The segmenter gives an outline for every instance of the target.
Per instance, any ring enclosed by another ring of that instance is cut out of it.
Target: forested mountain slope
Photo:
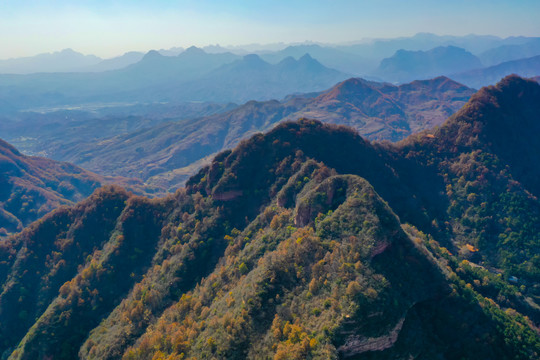
[[[26,226],[52,210],[62,205],[71,205],[87,197],[97,188],[108,183],[117,183],[136,191],[142,189],[142,183],[136,180],[122,178],[104,177],[90,172],[68,163],[59,162],[39,157],[29,157],[22,154],[9,144],[0,139],[0,239],[10,233],[20,231]]]

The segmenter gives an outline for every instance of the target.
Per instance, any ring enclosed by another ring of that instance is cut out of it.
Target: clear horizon
[[[411,36],[421,32],[460,36],[471,34],[505,37],[516,36],[540,36],[538,17],[540,13],[540,2],[536,0],[523,0],[513,3],[501,0],[487,0],[446,2],[438,0],[411,0],[406,2],[398,0],[317,0],[261,1],[257,4],[243,0],[236,0],[225,3],[216,0],[200,1],[185,0],[181,1],[160,0],[151,2],[136,0],[95,1],[83,0],[76,4],[63,0],[51,0],[46,3],[38,0],[6,0],[0,13],[0,32],[10,35],[0,38],[0,60],[54,52],[69,48],[84,54],[91,54],[106,58],[117,56],[129,51],[147,51],[153,49],[168,49],[174,47],[203,46],[219,44],[225,47],[251,44],[292,43],[314,42],[319,43],[344,43],[370,38],[391,38]]]

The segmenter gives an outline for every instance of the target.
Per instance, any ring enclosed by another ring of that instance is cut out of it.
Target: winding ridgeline
[[[234,150],[222,152],[172,196],[153,200],[132,195],[117,187],[103,187],[75,206],[58,209],[0,244],[0,354],[9,359],[399,359],[531,359],[540,357],[539,323],[540,281],[540,168],[538,164],[540,125],[540,87],[536,82],[508,76],[495,86],[484,88],[440,127],[413,135],[396,144],[368,142],[350,128],[306,119],[281,124],[270,131],[241,142]]]

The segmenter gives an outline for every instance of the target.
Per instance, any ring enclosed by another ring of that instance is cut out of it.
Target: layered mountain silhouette
[[[253,44],[242,46],[223,47],[217,44],[204,47],[204,52],[216,54],[231,52],[238,55],[257,53],[270,63],[276,63],[289,56],[297,59],[307,52],[326,66],[346,73],[364,76],[376,67],[382,59],[390,57],[399,50],[418,51],[425,51],[442,46],[453,46],[462,48],[478,56],[489,66],[507,61],[539,55],[538,50],[539,38],[522,36],[503,38],[488,35],[444,36],[427,33],[419,33],[413,36],[388,39],[373,39],[347,44],[320,44],[308,43],[287,45],[282,43],[270,44]],[[35,56],[0,60],[1,73],[66,72],[78,71],[97,72],[119,69],[139,61],[144,54],[132,51],[117,57],[105,59],[92,55],[84,56],[70,49],[50,54],[40,54]],[[157,50],[162,56],[174,57],[186,50],[180,46],[174,48]]]
[[[337,46],[341,50],[361,55],[365,57],[381,60],[395,54],[398,50],[421,51],[428,51],[434,48],[439,47],[452,46],[464,49],[474,54],[480,54],[491,49],[501,46],[508,45],[521,45],[535,38],[517,37],[510,37],[503,39],[499,37],[490,35],[475,35],[457,36],[439,35],[428,33],[419,33],[410,37],[402,37],[390,39],[374,39],[370,41],[366,41],[362,43]]]
[[[223,65],[200,78],[181,85],[172,84],[155,91],[159,93],[158,97],[173,100],[228,102],[243,102],[254,99],[259,100],[280,99],[292,93],[320,91],[348,77],[346,74],[325,67],[307,53],[297,60],[291,57],[286,58],[274,65],[266,62],[257,55],[251,54],[231,63]]]
[[[448,75],[482,67],[482,64],[478,58],[464,49],[453,46],[440,46],[427,51],[417,51],[399,50],[390,58],[383,59],[374,74],[380,77],[386,81],[402,83],[412,81],[416,79],[426,79],[442,75]]]
[[[283,102],[274,101],[262,102],[251,101],[231,111],[203,118],[162,124],[154,127],[111,138],[97,143],[80,141],[50,149],[49,155],[53,158],[71,162],[100,173],[137,177],[166,188],[177,187],[198,169],[205,158],[221,150],[234,147],[243,139],[257,132],[271,129],[278,122],[308,117],[327,122],[352,126],[365,136],[371,139],[398,141],[412,133],[438,125],[465,104],[474,91],[449,79],[443,77],[425,81],[418,81],[400,86],[371,82],[360,79],[349,79],[318,95],[293,97]],[[272,66],[253,57],[252,66]]]
[[[122,74],[132,77],[139,77],[151,83],[164,83],[171,80],[182,81],[191,80],[207,73],[227,63],[234,61],[240,57],[231,53],[209,54],[205,53],[202,49],[192,46],[176,56],[165,56],[154,50],[149,52],[138,62],[122,70],[118,75]],[[142,83],[137,86],[143,87]]]
[[[265,62],[256,55],[248,55],[241,59],[232,53],[208,54],[201,49],[190,47],[177,56],[164,56],[156,51],[150,51],[138,62],[118,70],[90,73],[81,73],[13,75],[1,75],[0,97],[17,109],[52,107],[67,105],[107,102],[127,102],[131,103],[204,101],[211,102],[243,102],[251,99],[264,100],[275,98],[280,99],[292,93],[319,91],[347,78],[346,74],[325,67],[307,54],[297,60],[288,57],[275,66]]]
[[[26,74],[44,72],[69,72],[80,71],[87,67],[95,66],[102,61],[99,57],[92,55],[84,55],[71,49],[64,49],[64,50],[52,53],[46,53],[28,57],[0,60],[0,74]]]
[[[356,75],[364,75],[371,72],[376,66],[378,61],[364,58],[356,54],[327,46],[323,46],[316,44],[310,44],[308,45],[291,45],[282,50],[269,53],[261,53],[261,57],[265,60],[271,63],[277,63],[288,57],[299,58],[305,54],[309,54],[322,64],[330,68],[338,70],[344,73]]]
[[[538,127],[530,127],[540,112],[540,84],[510,76],[496,86],[483,89],[439,128],[416,134],[397,144],[372,144],[350,128],[306,119],[280,124],[267,134],[259,134],[220,154],[175,194],[156,201],[130,195],[118,188],[103,188],[77,206],[58,210],[0,246],[0,333],[0,350],[5,358],[106,359],[183,358],[187,357],[305,359],[353,358],[382,359],[409,358],[476,358],[529,359],[539,357],[538,266],[540,204],[537,197],[538,167],[534,161],[527,178],[522,170],[539,149],[529,147],[538,136]],[[524,140],[524,146],[511,150],[515,135]]]
[[[33,56],[0,60],[0,74],[27,74],[44,72],[49,73],[82,72],[100,72],[121,69],[138,62],[143,58],[144,52],[131,51],[119,56],[103,59],[94,55],[84,55],[71,49],[64,49],[64,50],[52,53],[46,53]],[[176,56],[185,49],[182,48],[160,49],[159,51],[162,55],[171,56]]]
[[[138,62],[142,59],[145,54],[141,52],[131,51],[119,56],[109,59],[105,59],[94,65],[87,67],[83,69],[76,69],[79,71],[83,70],[87,72],[98,72],[114,70],[121,69]]]
[[[540,55],[534,57],[510,61],[489,67],[477,69],[457,74],[452,74],[452,78],[474,88],[478,88],[492,84],[504,77],[511,74],[515,74],[524,77],[529,77],[538,76],[540,73]]]
[[[521,44],[503,45],[487,50],[479,55],[479,57],[484,65],[491,66],[510,61],[529,58],[540,55],[540,38],[533,38]]]
[[[115,58],[103,60],[93,56],[85,56],[68,49],[57,53],[0,61],[0,74],[2,65],[20,67],[25,75],[6,74],[0,75],[0,111],[6,113],[64,106],[76,106],[96,104],[203,101],[208,102],[244,102],[250,100],[280,99],[292,93],[320,91],[352,75],[358,75],[373,80],[400,83],[446,75],[475,88],[495,83],[505,76],[514,73],[523,76],[537,76],[538,71],[534,64],[526,64],[525,57],[536,56],[538,38],[512,37],[506,39],[490,36],[469,36],[459,37],[418,34],[410,38],[378,39],[359,44],[341,45],[299,44],[290,46],[275,44],[266,50],[264,46],[246,46],[254,51],[232,48],[233,53],[219,46],[208,47],[209,53],[196,47],[151,51],[146,54],[131,52]],[[275,66],[259,66],[255,75],[253,66],[257,61],[255,55]],[[496,69],[485,69],[477,56],[482,57],[488,65],[500,66]],[[517,65],[497,64],[507,60],[518,61]],[[240,56],[257,50],[259,55],[250,54],[245,60]],[[27,74],[36,71],[45,71],[38,74]]]

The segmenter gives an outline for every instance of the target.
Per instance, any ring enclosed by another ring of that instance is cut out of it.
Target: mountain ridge
[[[1,75],[0,95],[10,103],[10,107],[21,110],[32,108],[101,103],[141,103],[202,101],[207,102],[242,102],[254,99],[261,100],[276,98],[280,99],[292,93],[320,91],[347,77],[344,73],[323,66],[314,59],[304,58],[293,63],[287,62],[277,65],[263,64],[261,59],[256,55],[249,55],[243,60],[231,53],[207,54],[201,49],[189,49],[176,56],[165,56],[156,51],[147,53],[140,61],[120,69],[101,72],[61,73],[56,74],[50,73],[19,75],[7,74]],[[249,59],[256,60],[256,56],[260,61],[258,70],[250,67]]]
[[[265,61],[259,56],[255,54],[249,54],[240,59],[227,64],[213,70],[200,79],[189,82],[187,86],[179,87],[172,86],[162,89],[162,93],[169,93],[176,97],[182,97],[192,101],[199,101],[210,98],[214,101],[222,102],[227,101],[243,102],[254,100],[262,101],[273,99],[280,99],[291,93],[299,93],[309,91],[320,91],[347,77],[347,75],[332,69],[325,67],[309,55],[293,61],[289,60],[273,65]],[[264,88],[259,86],[265,84]]]
[[[97,65],[102,59],[94,55],[84,55],[69,48],[51,53],[45,53],[27,57],[0,60],[0,73],[22,74],[26,74],[44,72],[71,72],[80,70],[86,67]]]
[[[452,78],[474,88],[480,88],[480,87],[494,84],[504,77],[513,74],[523,77],[528,77],[537,76],[540,72],[540,55],[529,58],[509,61],[485,68],[476,69],[461,73],[451,75]]]
[[[490,49],[480,54],[479,56],[485,65],[490,66],[496,65],[504,62],[521,59],[533,57],[540,54],[540,38],[534,38],[522,44],[502,45],[498,47]]]
[[[431,78],[435,76],[448,75],[473,69],[482,67],[480,60],[475,56],[469,52],[461,48],[453,46],[441,46],[425,51],[418,51],[398,50],[392,57],[381,60],[380,65],[373,74],[379,76],[388,81],[401,83],[421,79]]]

